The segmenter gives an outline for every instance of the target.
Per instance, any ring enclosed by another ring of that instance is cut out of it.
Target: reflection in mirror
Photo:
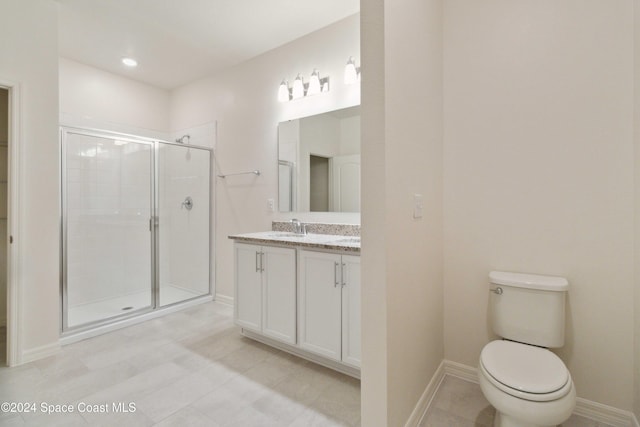
[[[355,106],[322,114],[280,123],[278,129],[279,212],[360,212],[360,106]]]

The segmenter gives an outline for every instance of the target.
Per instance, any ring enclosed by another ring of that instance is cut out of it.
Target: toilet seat
[[[572,382],[569,372],[560,358],[547,349],[505,340],[498,340],[488,344],[483,348],[480,358],[480,367],[482,372],[493,385],[502,391],[515,397],[527,400],[542,402],[560,399],[571,390]]]

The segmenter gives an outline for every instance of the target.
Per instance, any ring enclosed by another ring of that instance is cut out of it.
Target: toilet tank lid
[[[489,275],[490,281],[493,284],[540,290],[555,291],[567,291],[569,288],[569,284],[566,278],[560,277],[508,272],[491,271]]]

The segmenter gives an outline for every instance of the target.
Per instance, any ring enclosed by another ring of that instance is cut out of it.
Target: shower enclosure
[[[107,132],[70,128],[61,128],[62,210],[62,332],[81,331],[199,298],[212,298],[211,250],[211,204],[212,149],[192,145],[184,145]]]

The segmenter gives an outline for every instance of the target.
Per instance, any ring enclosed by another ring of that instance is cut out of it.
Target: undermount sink
[[[347,244],[360,244],[360,237],[356,236],[348,237],[335,235],[315,234],[311,233],[307,234],[299,234],[291,232],[277,231],[269,232],[264,234],[265,237],[271,239],[279,239],[291,241],[304,241],[313,243],[324,244],[338,243]]]
[[[271,242],[308,247],[316,246],[322,248],[329,248],[353,250],[359,250],[360,246],[360,236],[337,235],[309,233],[307,234],[298,234],[293,232],[283,231],[266,231],[264,232],[250,233],[231,236],[228,238],[239,240],[249,241],[253,240],[260,241],[267,243]]]
[[[311,235],[307,234],[299,234],[291,232],[277,231],[273,232],[270,232],[265,234],[266,237],[275,238],[293,238],[302,239],[306,238]]]
[[[294,240],[301,240],[318,241],[324,241],[333,236],[317,234],[300,234],[292,232],[276,231],[278,232],[270,232],[264,235],[265,237],[273,239]]]
[[[360,241],[361,241],[359,236],[355,236],[353,237],[344,238],[337,240],[336,239],[336,243],[360,243]]]

